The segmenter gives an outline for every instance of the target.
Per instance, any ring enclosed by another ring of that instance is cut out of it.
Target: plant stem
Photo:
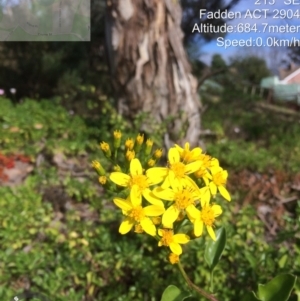
[[[211,301],[219,301],[215,297],[204,290],[200,288],[191,281],[184,270],[180,262],[178,264],[179,269],[181,273],[188,285],[188,286],[194,290],[198,293],[206,298]]]

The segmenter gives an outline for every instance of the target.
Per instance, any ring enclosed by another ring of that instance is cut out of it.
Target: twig
[[[212,295],[208,293],[204,290],[200,288],[191,281],[184,270],[180,262],[179,261],[178,266],[180,271],[182,275],[187,283],[189,287],[193,289],[201,295],[208,299],[208,300],[213,301],[220,301],[217,299]]]

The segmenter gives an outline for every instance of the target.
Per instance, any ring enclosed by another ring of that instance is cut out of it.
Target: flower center
[[[201,168],[194,173],[194,174],[196,178],[201,178],[205,176],[207,172],[208,171],[204,168]]]
[[[213,182],[218,186],[220,186],[226,184],[226,178],[225,180],[222,174],[222,171],[220,171],[214,175],[213,176]]]
[[[132,177],[130,183],[130,187],[134,186],[132,185],[137,185],[140,191],[142,191],[147,188],[148,188],[149,184],[148,185],[147,177],[144,175],[135,175],[133,176]]]
[[[201,159],[202,161],[202,163],[203,167],[208,168],[210,168],[211,164],[211,156],[207,155],[204,154]]]
[[[166,246],[170,246],[169,245],[173,240],[173,232],[172,230],[168,230],[164,229],[163,231],[162,229],[162,236],[161,241],[162,245]]]
[[[201,212],[201,218],[203,222],[206,226],[212,226],[215,220],[215,216],[214,212],[211,207],[212,206],[204,206]]]
[[[134,208],[130,211],[129,216],[132,218],[137,222],[139,222],[145,217],[142,206],[138,206]]]
[[[183,189],[183,190],[176,192],[175,195],[174,200],[175,198],[175,202],[177,209],[181,210],[185,209],[190,205],[194,203],[193,197],[192,195],[192,191],[187,189]]]
[[[185,165],[181,162],[176,162],[172,164],[170,168],[174,173],[176,178],[183,178],[185,174]]]

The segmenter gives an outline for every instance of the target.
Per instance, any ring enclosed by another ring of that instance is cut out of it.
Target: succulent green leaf
[[[296,278],[296,277],[290,274],[281,274],[283,275],[278,275],[265,285],[259,284],[258,289],[258,296],[261,301],[287,301],[295,284]]]
[[[259,300],[256,296],[254,292],[250,292],[252,293],[247,293],[242,299],[242,301],[259,301]]]
[[[206,261],[209,266],[210,270],[213,271],[213,270],[218,263],[226,244],[226,233],[225,228],[221,227],[216,232],[216,241],[210,240],[206,245],[205,254],[204,256]]]
[[[161,301],[182,301],[189,297],[191,295],[187,295],[187,293],[182,292],[180,289],[173,285],[169,285],[164,291],[162,296]]]

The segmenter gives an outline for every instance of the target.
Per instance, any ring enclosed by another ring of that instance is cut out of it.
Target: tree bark
[[[147,119],[140,130],[150,133],[154,131],[156,126],[171,116],[175,117],[169,126],[164,138],[165,147],[170,147],[174,142],[179,143],[190,142],[191,146],[199,145],[200,123],[200,109],[201,105],[197,90],[197,81],[191,73],[191,67],[188,61],[183,45],[183,34],[180,27],[182,12],[178,0],[108,0],[106,18],[106,44],[110,67],[117,96],[118,112],[131,121],[138,113],[143,112],[149,113],[151,117]]]

